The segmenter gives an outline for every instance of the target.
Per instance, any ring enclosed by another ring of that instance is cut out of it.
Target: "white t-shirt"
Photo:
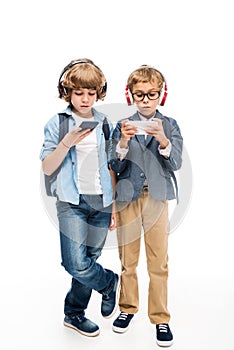
[[[78,162],[78,184],[77,184],[80,194],[101,194],[103,193],[100,180],[99,162],[98,153],[98,149],[96,133],[96,128],[91,133],[91,134],[86,137],[76,145],[76,149]],[[88,118],[83,118],[76,116],[78,115],[73,114],[74,119],[75,117],[77,128],[81,123],[83,121],[90,121],[94,120],[94,117]]]

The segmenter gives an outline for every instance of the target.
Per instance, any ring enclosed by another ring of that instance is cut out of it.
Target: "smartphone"
[[[99,123],[98,121],[84,121],[78,126],[83,130],[89,129],[92,130],[96,128],[96,127]]]
[[[158,122],[156,121],[129,121],[125,124],[128,125],[132,125],[136,127],[137,127],[138,130],[136,134],[139,135],[146,135],[145,129],[150,129],[148,130],[152,129],[149,127],[152,125],[156,125],[154,124],[158,125]]]

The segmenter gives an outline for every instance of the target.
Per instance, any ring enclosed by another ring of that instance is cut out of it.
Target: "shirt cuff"
[[[116,151],[118,155],[119,160],[122,160],[120,161],[124,160],[129,150],[128,146],[127,148],[121,148],[120,145],[120,141],[119,141],[116,147]]]
[[[169,143],[166,148],[162,149],[161,149],[159,145],[158,150],[160,154],[161,155],[167,158],[171,157],[170,156],[172,146],[170,140]]]

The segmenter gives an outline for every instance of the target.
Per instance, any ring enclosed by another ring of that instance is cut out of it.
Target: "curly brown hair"
[[[97,92],[97,100],[103,100],[106,95],[106,80],[104,75],[100,68],[95,65],[91,60],[84,58],[82,59],[74,60],[74,62],[78,61],[77,65],[75,62],[68,70],[66,70],[63,76],[62,85],[66,92],[62,97],[66,102],[71,103],[71,96],[72,90],[82,88],[95,89]]]
[[[142,65],[137,69],[132,72],[128,78],[127,83],[129,89],[132,94],[133,86],[136,84],[140,82],[154,82],[156,81],[160,90],[163,88],[163,83],[165,83],[165,79],[162,73],[153,67],[148,65]]]

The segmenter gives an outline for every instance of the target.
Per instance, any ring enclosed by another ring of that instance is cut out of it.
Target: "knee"
[[[92,251],[88,251],[88,257],[92,260],[96,261],[101,255],[102,250],[100,249],[95,249],[95,251],[91,250]]]
[[[73,277],[76,279],[85,274],[90,267],[91,263],[92,263],[90,259],[86,259],[85,261],[78,261],[71,263],[73,264],[62,261],[62,265],[67,272]]]
[[[164,261],[158,261],[157,263],[153,264],[148,264],[148,271],[149,275],[162,276],[168,276],[168,265],[167,261],[163,260]]]

